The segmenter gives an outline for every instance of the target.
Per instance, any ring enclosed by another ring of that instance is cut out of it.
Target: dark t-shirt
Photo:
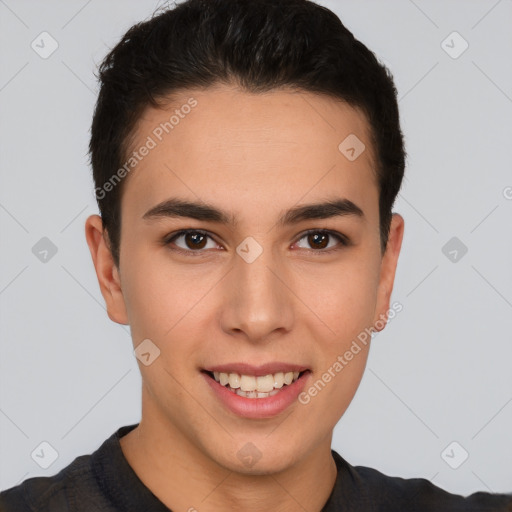
[[[143,484],[126,460],[118,440],[138,425],[122,426],[92,454],[80,456],[54,476],[29,478],[19,485],[0,493],[0,512],[169,512],[168,508]],[[463,511],[474,512],[499,512],[512,511],[512,494],[493,494],[478,492],[466,498],[446,492],[425,479],[406,479],[387,476],[371,468],[349,465],[337,452],[331,451],[338,471],[334,488],[322,512],[342,511],[347,512],[425,512]],[[190,502],[194,507],[194,498]],[[196,509],[201,511],[198,503]]]

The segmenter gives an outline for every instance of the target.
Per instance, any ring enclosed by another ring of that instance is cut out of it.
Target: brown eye
[[[187,252],[204,252],[203,249],[207,248],[208,241],[210,240],[213,244],[208,248],[215,248],[218,246],[209,235],[203,232],[194,230],[185,230],[187,231],[182,231],[174,235],[165,241],[165,245],[175,245],[180,250]]]
[[[188,248],[193,249],[203,249],[206,244],[207,237],[201,233],[191,232],[193,233],[188,233],[184,235],[184,239],[186,244]]]
[[[311,234],[307,235],[310,246],[316,249],[323,249],[328,245],[329,235],[328,235],[324,233],[314,233],[316,234]]]
[[[335,250],[343,246],[349,245],[346,237],[336,232],[325,230],[312,230],[303,235],[297,243],[305,239],[309,247],[302,247],[300,248],[312,249],[317,252],[330,252],[331,250]]]

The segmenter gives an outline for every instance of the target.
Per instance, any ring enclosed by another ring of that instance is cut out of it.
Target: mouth
[[[216,371],[202,370],[205,374],[227,390],[241,397],[251,399],[263,399],[275,396],[284,392],[297,381],[305,376],[305,374],[310,373],[310,369],[288,371],[284,370],[273,373],[267,373],[262,375],[260,371],[254,371],[246,373],[240,373],[233,371]]]
[[[213,400],[236,416],[254,420],[269,419],[277,417],[290,407],[294,407],[299,395],[308,383],[312,374],[312,369],[305,366],[276,361],[256,366],[245,363],[230,363],[201,369],[201,373],[211,391]]]

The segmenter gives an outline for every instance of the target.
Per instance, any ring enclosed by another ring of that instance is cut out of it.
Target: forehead
[[[368,203],[378,197],[375,167],[369,127],[365,116],[358,110],[341,101],[323,95],[287,90],[275,90],[265,93],[248,93],[229,86],[219,86],[203,90],[187,90],[173,96],[164,108],[148,108],[139,119],[127,159],[134,151],[139,153],[136,165],[125,185],[122,208],[133,207],[142,215],[148,208],[172,195],[192,199],[216,199],[234,210],[251,206],[268,209],[285,201],[294,203],[338,192],[355,202]]]

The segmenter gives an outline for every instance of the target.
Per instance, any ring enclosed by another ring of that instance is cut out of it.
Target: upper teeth
[[[269,392],[276,388],[277,389],[281,388],[285,385],[288,385],[297,380],[299,376],[299,371],[293,372],[280,372],[257,377],[248,375],[242,375],[235,373],[213,372],[215,380],[224,386],[229,384],[230,388],[237,389],[239,388],[243,391]]]

